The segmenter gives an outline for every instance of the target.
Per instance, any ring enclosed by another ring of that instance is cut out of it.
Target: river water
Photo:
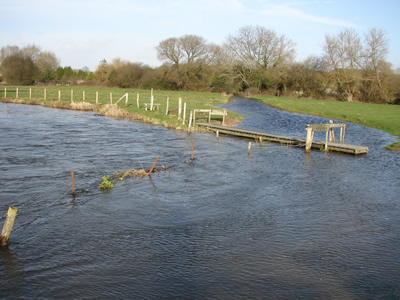
[[[278,144],[253,144],[250,156],[247,152],[248,141],[205,133],[186,133],[126,120],[115,120],[90,113],[52,109],[43,107],[0,103],[0,206],[1,224],[9,206],[17,206],[19,210],[8,248],[0,248],[0,298],[76,298],[93,299],[116,298],[265,299],[400,299],[400,154],[382,148],[397,139],[381,131],[349,123],[346,132],[346,143],[368,146],[371,151],[366,155],[359,156],[313,151],[307,155],[302,148],[282,146]],[[305,138],[305,125],[309,123],[327,123],[326,119],[281,111],[256,101],[233,98],[230,104],[222,106],[245,115],[243,122],[237,127]],[[159,158],[156,167],[167,166],[168,170],[144,177],[136,177],[120,181],[109,193],[97,189],[102,177],[120,170],[150,168],[157,154]],[[76,198],[71,195],[70,169],[75,171]],[[194,139],[194,160],[190,160],[192,141]]]

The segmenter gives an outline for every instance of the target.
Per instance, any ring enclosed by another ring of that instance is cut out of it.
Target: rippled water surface
[[[295,298],[344,299],[400,299],[400,155],[382,148],[397,139],[381,131],[348,123],[345,142],[370,147],[370,154],[358,156],[313,151],[306,155],[304,149],[281,146],[277,144],[253,144],[250,156],[247,155],[247,141],[223,136],[217,141],[213,134],[197,133],[188,134],[151,125],[96,116],[96,114],[0,103],[0,206],[1,224],[9,206],[20,207],[9,247],[0,250],[0,298],[151,298],[238,299],[242,298],[289,299]],[[234,98],[227,108],[247,116],[237,127],[305,138],[305,125],[309,123],[327,123],[325,119],[280,111],[255,101]],[[120,170],[149,168],[158,154],[157,167],[168,166],[169,170],[147,177],[126,179],[108,193],[97,189],[102,177]],[[71,197],[70,169],[75,171],[76,198]],[[192,140],[194,139],[194,160],[190,161]]]

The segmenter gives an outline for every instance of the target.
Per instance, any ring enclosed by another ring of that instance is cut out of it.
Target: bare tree
[[[361,74],[360,70],[362,67],[361,63],[362,55],[362,45],[359,36],[352,30],[346,29],[335,36],[325,35],[325,43],[323,50],[325,54],[325,58],[335,78],[339,95],[342,100],[346,100],[352,102],[358,85],[361,79]]]
[[[158,46],[156,47],[158,60],[159,59],[163,61],[168,61],[172,62],[175,66],[179,67],[180,61],[183,55],[181,49],[179,39],[175,38],[170,38],[160,42]]]
[[[59,60],[53,52],[48,51],[44,51],[39,54],[35,64],[38,70],[40,78],[41,77],[45,77],[54,72],[60,65],[60,64]]]
[[[276,67],[280,64],[290,62],[293,60],[295,55],[294,42],[288,39],[284,36],[279,36],[273,31],[260,26],[244,26],[239,29],[238,33],[234,36],[230,35],[227,39],[226,46],[237,60],[251,68],[261,68],[265,70],[272,67]]]
[[[207,43],[206,43],[205,39],[199,36],[193,35],[186,35],[179,38],[179,43],[181,51],[183,55],[186,59],[187,64],[191,64],[204,58],[205,58],[206,55],[208,51]]]

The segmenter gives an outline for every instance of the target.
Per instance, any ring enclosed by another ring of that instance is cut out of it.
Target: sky
[[[188,34],[200,36],[210,43],[223,45],[229,35],[236,35],[240,27],[251,25],[264,27],[288,38],[296,44],[296,60],[301,61],[312,55],[321,56],[325,35],[336,35],[345,29],[353,29],[362,36],[372,27],[384,30],[389,41],[389,53],[386,60],[392,64],[393,69],[400,68],[400,0],[0,0],[0,48],[9,45],[15,45],[21,48],[33,44],[40,47],[43,51],[51,51],[59,58],[61,67],[69,66],[75,69],[87,68],[93,72],[104,58],[108,63],[117,58],[127,61],[145,64],[155,68],[163,63],[157,59],[156,46],[163,40]]]

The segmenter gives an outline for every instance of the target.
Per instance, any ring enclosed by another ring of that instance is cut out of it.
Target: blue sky
[[[387,59],[392,64],[394,69],[400,68],[400,0],[212,0],[0,0],[0,46],[15,45],[22,47],[32,44],[40,46],[42,50],[51,51],[59,58],[62,66],[70,66],[76,69],[86,67],[94,71],[103,58],[110,62],[115,58],[147,64],[155,68],[162,63],[157,59],[155,47],[164,39],[191,34],[198,35],[210,42],[222,45],[229,34],[235,34],[240,27],[248,25],[259,25],[274,31],[279,35],[284,35],[296,43],[297,60],[301,61],[310,55],[321,55],[325,34],[335,35],[346,28],[353,29],[362,35],[370,28],[375,27],[386,31],[390,47]]]

